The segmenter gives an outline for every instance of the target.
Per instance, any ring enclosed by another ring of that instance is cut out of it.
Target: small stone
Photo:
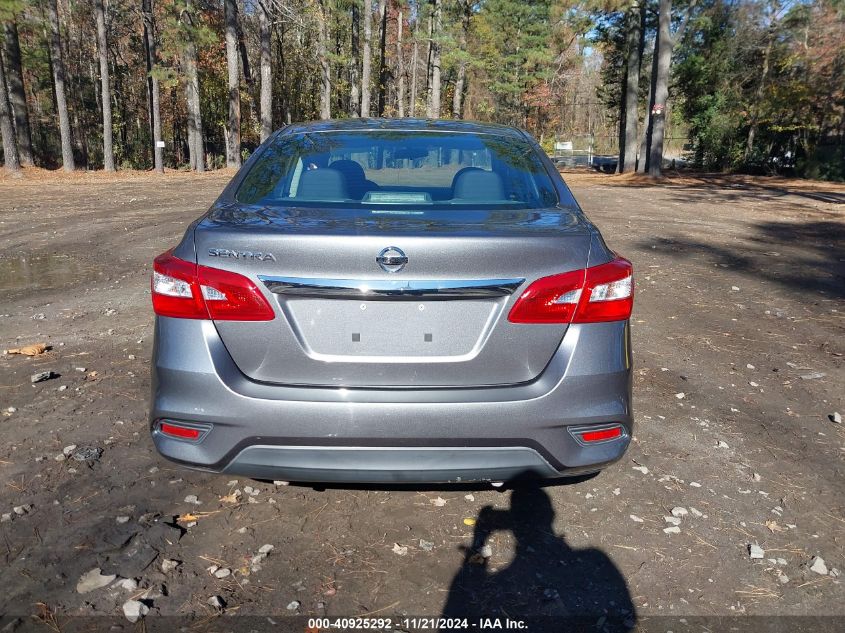
[[[755,544],[748,544],[749,557],[752,559],[762,559],[765,557],[765,553],[763,549],[759,545],[755,543]]]
[[[130,599],[124,603],[122,608],[125,616],[131,623],[134,623],[145,616],[149,611],[149,607],[140,601]]]
[[[731,288],[732,291],[736,292],[740,291],[740,287],[733,285]]]
[[[682,521],[681,518],[676,517],[672,516],[665,516],[664,519],[665,522],[670,524],[676,526],[680,525]]]
[[[468,494],[464,496],[465,500],[472,502],[476,501],[475,500],[475,498],[473,494]]]
[[[688,484],[692,487],[699,488],[701,487],[701,484],[698,482],[693,481]]]
[[[837,568],[831,568],[829,574],[832,577],[836,578],[840,576],[841,574],[840,570]]]
[[[84,367],[74,367],[75,371],[82,373],[86,372],[87,369]]]
[[[195,495],[189,495],[185,497],[184,502],[187,503],[195,505],[201,505],[202,502],[199,501],[197,496]]]
[[[286,481],[278,480],[274,480],[273,483],[276,486],[282,487],[283,486],[288,486],[290,482]]]
[[[161,564],[161,569],[164,574],[168,573],[176,569],[182,562],[176,560],[170,559],[164,559]]]
[[[120,524],[124,524],[129,522],[130,518],[129,516],[120,516],[116,517],[116,523]]]
[[[216,578],[221,579],[225,578],[231,575],[231,570],[227,568],[221,568],[216,570],[213,574]]]
[[[60,385],[57,390],[60,392],[67,390],[67,385]]]
[[[68,456],[75,450],[76,450],[77,446],[78,445],[72,444],[71,445],[65,446],[62,450],[63,455]]]
[[[103,449],[98,447],[90,446],[82,447],[75,450],[72,456],[74,460],[79,462],[98,461],[102,455]]]
[[[680,393],[676,393],[675,396],[677,399],[681,400],[685,398],[685,393],[683,392],[678,392]]]
[[[677,506],[671,509],[671,513],[673,517],[683,517],[689,514],[687,509],[683,507]]]
[[[421,539],[419,541],[420,550],[421,549],[424,551],[428,552],[432,551],[434,547],[434,544],[435,543]]]
[[[392,550],[393,553],[398,555],[403,556],[407,555],[408,551],[408,547],[397,544],[399,543],[394,543]]]
[[[645,466],[636,466],[631,468],[640,472],[645,475],[649,474],[649,469]]]
[[[250,486],[245,486],[244,489],[244,493],[245,493],[251,496],[255,496],[259,494],[260,490],[257,489]]]
[[[66,461],[67,457],[63,454],[59,454],[54,457],[54,459],[55,461],[60,462]]]
[[[212,565],[208,567],[207,570],[210,574],[214,574],[219,568],[220,567],[216,565]]]
[[[823,575],[828,575],[828,569],[825,563],[824,559],[818,556],[814,556],[811,560],[810,570],[818,574]]]
[[[789,583],[789,577],[781,572],[778,577],[778,581],[782,584],[786,584]]]
[[[825,378],[826,374],[822,372],[815,372],[807,374],[799,376],[803,380],[811,380]]]
[[[840,413],[838,412],[834,412],[834,413],[828,416],[832,423],[841,424],[842,422],[842,417]]]
[[[289,603],[286,608],[289,611],[294,611],[298,610],[300,606],[300,602],[296,600],[294,600]]]
[[[12,406],[6,408],[6,412],[10,414],[17,412],[17,411],[16,407]]]
[[[13,512],[19,516],[22,516],[29,513],[32,508],[32,504],[26,504],[22,505],[13,507]]]
[[[270,553],[274,548],[274,546],[270,544],[264,544],[258,549],[258,553],[266,555]]]
[[[664,533],[669,534],[677,534],[681,531],[679,527],[677,526],[672,526],[663,529]]]
[[[693,516],[697,518],[701,518],[703,515],[703,513],[697,509],[693,507],[690,507],[690,512]]]
[[[208,604],[214,608],[220,610],[224,609],[226,604],[222,597],[216,595],[211,597],[207,600],[207,604]]]
[[[0,517],[0,523],[3,523],[8,522],[12,520],[12,514],[10,513],[3,513]]]
[[[753,387],[759,387],[759,385],[757,382],[753,381],[749,381],[749,385]]]
[[[482,558],[487,559],[491,558],[493,553],[491,545],[484,545],[478,552]]]
[[[442,507],[446,505],[447,501],[441,497],[439,496],[434,499],[430,499],[429,502],[433,505],[437,507]]]
[[[33,384],[48,380],[56,376],[53,371],[44,371],[46,372],[41,372],[31,375],[30,379]]]
[[[750,363],[746,365],[746,368],[752,370],[756,369],[756,368],[752,363],[751,365]]]
[[[78,593],[83,594],[105,587],[112,583],[116,579],[116,575],[103,575],[100,568],[95,568],[82,575],[77,583],[76,588]]]
[[[138,584],[136,580],[129,578],[127,579],[119,579],[114,583],[113,587],[127,591],[133,592],[138,589]]]
[[[755,472],[755,473],[752,474],[752,480],[755,482],[760,482],[761,480],[761,476],[760,474]]]
[[[613,495],[618,496],[621,494],[621,489],[617,487],[618,488],[613,489],[612,492]]]
[[[630,517],[631,520],[637,523],[643,523],[644,521],[643,519],[635,515],[631,514]]]
[[[723,440],[719,440],[716,447],[725,449],[729,448],[729,445],[725,442]]]

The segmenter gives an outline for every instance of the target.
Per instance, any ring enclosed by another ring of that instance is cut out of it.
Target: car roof
[[[382,131],[424,131],[431,132],[485,134],[525,139],[527,135],[519,129],[510,126],[472,121],[439,119],[399,118],[349,118],[347,119],[334,119],[290,124],[281,130],[281,134],[303,134],[324,132],[377,130]]]

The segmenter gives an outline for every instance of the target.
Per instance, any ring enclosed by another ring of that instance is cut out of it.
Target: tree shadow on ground
[[[636,615],[625,579],[608,556],[598,549],[575,549],[569,546],[563,536],[555,535],[553,525],[555,515],[550,497],[541,487],[527,485],[513,489],[510,509],[505,510],[484,506],[476,519],[472,546],[464,549],[464,562],[451,583],[442,618],[529,618],[555,625],[558,630],[602,629],[613,631],[629,631],[635,626]],[[514,559],[506,566],[496,569],[491,566],[485,547],[497,531],[510,531],[516,540]]]
[[[734,246],[690,239],[686,237],[665,237],[641,242],[637,247],[650,252],[656,251],[678,258],[690,258],[701,256],[715,264],[758,279],[774,282],[791,291],[816,292],[835,298],[845,298],[845,223],[821,221],[799,223],[767,221],[753,224],[745,239]]]
[[[644,175],[627,174],[623,176],[613,176],[596,181],[603,185],[637,188],[655,187],[675,192],[687,199],[693,200],[744,203],[779,202],[785,204],[790,196],[831,204],[845,205],[845,190],[841,183],[833,183],[791,180],[775,177],[715,174],[697,174],[681,172],[669,172],[662,178],[656,180]]]

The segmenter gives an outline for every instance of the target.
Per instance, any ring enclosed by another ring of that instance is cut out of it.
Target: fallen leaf
[[[464,518],[463,521],[464,525],[470,526],[474,526],[476,523],[476,519],[472,518]]]
[[[46,352],[49,348],[45,343],[37,343],[35,344],[27,345],[22,347],[9,349],[5,350],[4,354],[17,354],[29,356],[36,356]]]
[[[768,529],[773,533],[782,532],[786,531],[786,529],[778,525],[776,521],[772,520],[768,520],[765,524]]]
[[[193,521],[197,521],[200,517],[196,515],[190,513],[186,513],[177,517],[177,522],[184,523]]]
[[[222,497],[221,496],[220,501],[224,503],[238,503],[241,495],[238,493],[234,492],[230,494]]]
[[[437,498],[428,500],[430,503],[438,507],[442,507],[446,505],[447,501],[444,499],[438,496]]]

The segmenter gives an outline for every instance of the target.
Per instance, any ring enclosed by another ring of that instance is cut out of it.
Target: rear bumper
[[[373,483],[499,481],[525,476],[552,478],[596,471],[622,457],[632,432],[630,334],[627,322],[571,325],[546,370],[533,382],[509,387],[445,389],[346,389],[268,385],[249,380],[237,369],[211,322],[157,317],[154,351],[150,426],[155,446],[163,456],[190,467],[266,479],[319,482]],[[612,423],[624,426],[623,438],[587,446],[575,441],[569,427]],[[179,440],[159,433],[157,423],[162,419],[209,424],[212,429],[198,442]]]

